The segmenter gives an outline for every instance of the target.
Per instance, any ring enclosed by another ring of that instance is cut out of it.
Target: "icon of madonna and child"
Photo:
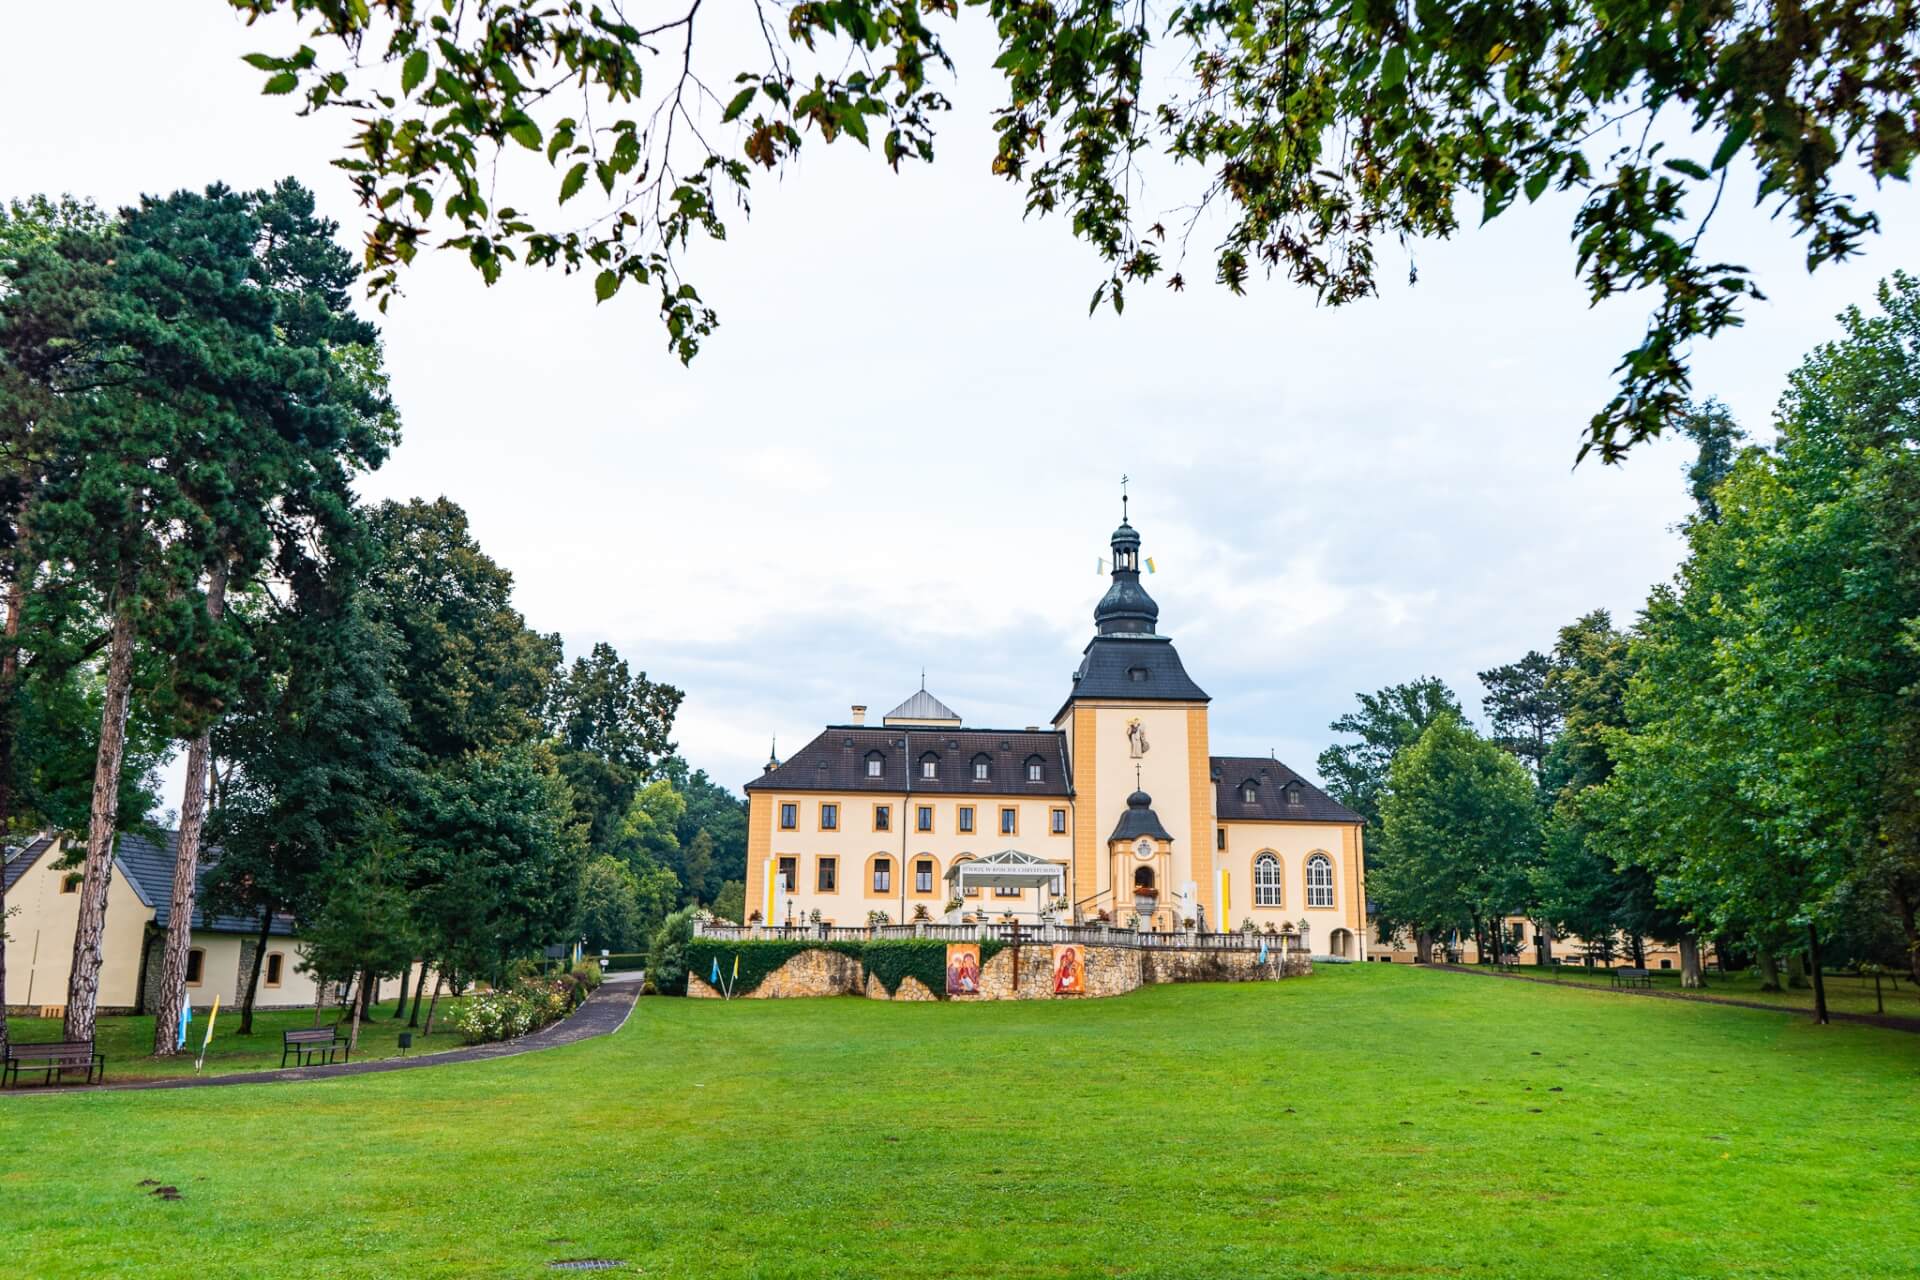
[[[947,948],[946,990],[949,996],[978,995],[981,991],[981,972],[980,949],[978,943],[950,943]],[[1084,957],[1079,945],[1063,944],[1052,947],[1052,990],[1055,995],[1076,995],[1085,993]]]

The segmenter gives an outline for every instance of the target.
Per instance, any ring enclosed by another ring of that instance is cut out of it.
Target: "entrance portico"
[[[1021,921],[1038,922],[1064,897],[1068,866],[1061,862],[1051,862],[1017,849],[1009,849],[977,859],[955,862],[944,875],[954,895],[964,900],[969,892],[996,891],[991,897],[983,893],[976,904],[966,904],[947,913],[947,923],[958,923],[962,913],[972,909],[996,918],[1009,913]]]

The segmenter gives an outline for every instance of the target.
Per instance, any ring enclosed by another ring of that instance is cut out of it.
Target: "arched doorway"
[[[1343,928],[1335,928],[1329,936],[1329,944],[1330,954],[1337,958],[1352,958],[1353,948],[1353,935],[1350,930]]]

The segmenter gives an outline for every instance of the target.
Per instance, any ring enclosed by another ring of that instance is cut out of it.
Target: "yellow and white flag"
[[[1221,932],[1231,932],[1233,927],[1231,923],[1230,882],[1229,872],[1224,868],[1217,870],[1217,904],[1219,913],[1217,929]]]

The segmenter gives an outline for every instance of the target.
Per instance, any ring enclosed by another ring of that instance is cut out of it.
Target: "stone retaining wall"
[[[1084,996],[1055,997],[1052,988],[1052,947],[1045,944],[1003,948],[982,965],[980,995],[953,997],[960,1000],[1069,999],[1122,995],[1154,983],[1270,981],[1310,974],[1312,962],[1306,952],[1270,952],[1264,964],[1255,952],[1192,948],[1178,949],[1083,946]],[[786,998],[861,995],[871,999],[921,1001],[941,998],[914,977],[906,977],[891,997],[877,977],[867,974],[857,957],[823,949],[798,953],[740,998]],[[718,999],[721,994],[699,975],[689,975],[688,996]],[[1017,949],[1019,973],[1017,987],[1014,980]]]

